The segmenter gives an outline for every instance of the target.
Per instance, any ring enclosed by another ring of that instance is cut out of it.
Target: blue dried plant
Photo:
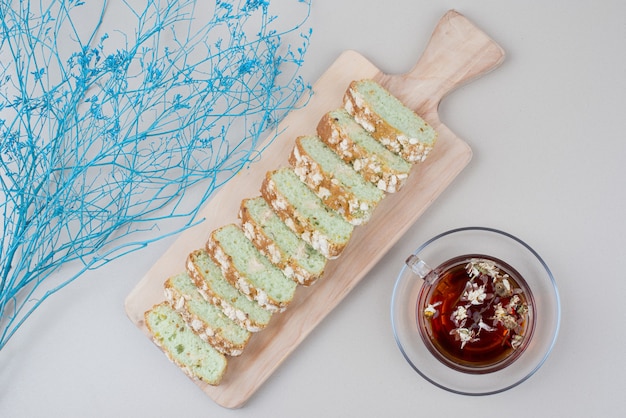
[[[217,188],[259,156],[259,140],[276,134],[277,122],[311,92],[298,74],[312,32],[302,28],[309,15],[310,3],[292,0],[300,14],[296,22],[286,24],[270,12],[270,2],[261,0],[233,1],[152,0],[115,2],[64,0],[32,1],[2,0],[0,6],[0,208],[3,218],[0,248],[0,350],[42,302],[84,273],[195,224],[198,210]]]

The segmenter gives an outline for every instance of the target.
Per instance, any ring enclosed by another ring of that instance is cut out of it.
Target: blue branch
[[[0,239],[0,350],[41,303],[81,275],[197,223],[196,216],[203,203],[222,185],[259,155],[259,141],[263,135],[276,135],[277,122],[311,89],[298,75],[312,32],[301,29],[309,16],[310,3],[292,0],[303,5],[303,17],[286,30],[275,29],[280,17],[271,14],[269,0],[219,0],[215,2],[149,0],[140,7],[127,1],[97,5],[75,0],[36,2],[0,0],[0,209],[4,217]],[[125,17],[134,19],[134,28],[119,28],[109,14],[113,6],[124,8]],[[87,34],[82,34],[76,18],[96,15],[97,19]],[[192,199],[187,192],[195,185],[202,185],[200,198]],[[289,35],[303,43],[293,49]],[[112,34],[123,40],[111,46]]]

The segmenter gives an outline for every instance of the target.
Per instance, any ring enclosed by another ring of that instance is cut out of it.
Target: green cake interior
[[[347,244],[353,231],[353,226],[347,222],[336,212],[326,206],[298,177],[292,169],[288,168],[283,168],[276,171],[272,174],[272,178],[281,192],[297,210],[311,222],[313,226],[334,242],[341,244]]]
[[[199,270],[210,289],[220,298],[236,309],[247,314],[250,319],[255,323],[263,326],[269,323],[272,313],[267,310],[262,308],[258,303],[250,300],[229,283],[223,276],[220,269],[212,260],[207,252],[202,249],[191,254],[191,260]]]
[[[371,80],[361,80],[355,84],[358,91],[372,107],[373,111],[395,128],[404,133],[411,138],[418,138],[422,143],[432,146],[436,138],[436,133],[425,121],[408,108],[399,100],[377,83]]]
[[[176,361],[189,369],[198,378],[210,384],[218,384],[227,364],[226,358],[203,340],[188,327],[179,313],[166,303],[162,303],[152,308],[146,315],[146,320],[155,338],[160,344]]]
[[[292,230],[288,228],[280,218],[273,212],[271,208],[263,198],[259,197],[246,200],[246,206],[251,216],[255,221],[287,256],[295,260],[307,271],[318,276],[323,271],[326,263],[326,258],[307,243],[299,238]]]
[[[275,266],[268,261],[256,248],[239,227],[233,224],[229,224],[217,230],[215,236],[224,251],[231,257],[235,268],[245,276],[256,289],[265,291],[272,300],[285,303],[290,301],[293,297],[296,287],[296,283],[292,280],[288,278]]]
[[[351,140],[370,154],[375,156],[381,161],[394,171],[400,173],[409,173],[411,169],[411,164],[396,154],[387,149],[384,145],[374,138],[359,124],[351,116],[345,109],[341,108],[330,112],[329,117],[334,118]]]
[[[384,196],[384,192],[376,187],[371,183],[367,181],[348,164],[346,163],[333,151],[316,136],[306,136],[300,138],[300,142],[308,154],[319,164],[323,171],[331,173],[334,177],[360,201],[363,201],[375,203],[380,201]]]
[[[211,329],[236,345],[241,345],[246,343],[250,336],[250,332],[242,328],[231,320],[218,308],[204,299],[198,291],[190,277],[186,274],[180,274],[169,279],[170,285],[181,295],[188,296],[187,305],[190,312],[209,325]]]

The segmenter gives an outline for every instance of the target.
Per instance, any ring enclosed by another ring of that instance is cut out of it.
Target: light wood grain
[[[471,148],[439,121],[437,109],[442,98],[457,86],[496,67],[503,61],[504,53],[500,47],[458,12],[450,11],[440,20],[423,55],[411,71],[402,75],[386,75],[355,51],[344,52],[314,85],[314,95],[306,107],[291,112],[280,124],[281,133],[262,154],[262,158],[238,174],[216,193],[203,210],[201,216],[206,218],[205,222],[184,232],[145,275],[126,299],[126,310],[129,317],[148,336],[143,317],[145,311],[163,299],[163,284],[167,277],[183,270],[187,255],[193,250],[203,247],[211,230],[230,222],[236,222],[241,199],[258,195],[261,181],[266,172],[285,165],[297,136],[314,133],[318,122],[325,113],[341,106],[341,98],[351,80],[366,78],[375,78],[426,119],[440,133],[437,145],[426,162],[415,166],[405,187],[398,193],[388,195],[379,206],[368,224],[357,227],[348,247],[340,258],[329,262],[324,277],[310,288],[299,287],[293,302],[284,313],[275,315],[267,329],[254,335],[242,356],[230,359],[227,373],[218,387],[197,383],[218,404],[230,408],[241,407],[285,359],[341,300],[348,294],[465,167],[471,158]]]

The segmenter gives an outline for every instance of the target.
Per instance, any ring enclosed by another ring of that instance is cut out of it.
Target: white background
[[[132,256],[91,273],[60,292],[39,308],[0,354],[0,417],[321,417],[398,417],[411,416],[432,417],[608,417],[621,415],[625,412],[626,280],[622,266],[626,255],[626,122],[626,2],[615,0],[562,1],[444,0],[328,1],[314,0],[308,24],[315,30],[301,75],[312,84],[344,49],[355,49],[388,74],[408,71],[418,58],[439,18],[449,9],[457,9],[494,38],[508,54],[501,68],[455,91],[440,104],[441,120],[473,148],[472,162],[387,255],[279,368],[241,410],[227,410],[214,403],[162,355],[125,316],[123,300],[172,240],[157,243]],[[502,229],[523,238],[541,254],[556,277],[562,300],[562,325],[558,341],[548,361],[531,379],[510,391],[494,396],[474,398],[447,393],[423,380],[405,362],[394,342],[389,316],[390,294],[404,258],[425,240],[449,228],[478,224]],[[274,10],[280,14],[282,1],[275,1]]]

